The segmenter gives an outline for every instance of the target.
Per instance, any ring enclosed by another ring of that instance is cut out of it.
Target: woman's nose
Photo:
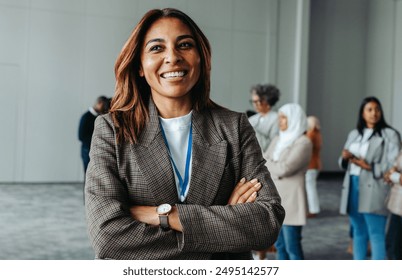
[[[168,48],[166,53],[165,62],[166,63],[172,63],[174,64],[180,62],[182,59],[182,57],[178,51],[174,48]]]

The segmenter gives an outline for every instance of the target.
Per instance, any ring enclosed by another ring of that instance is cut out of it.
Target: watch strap
[[[159,215],[160,225],[161,228],[166,231],[170,229],[168,221],[168,215]]]

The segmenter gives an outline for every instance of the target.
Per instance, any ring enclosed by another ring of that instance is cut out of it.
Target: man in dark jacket
[[[81,157],[83,161],[84,169],[85,174],[89,163],[90,157],[89,159],[89,154],[92,136],[94,129],[94,124],[95,120],[98,115],[107,113],[109,111],[110,103],[111,99],[104,96],[98,97],[94,106],[89,108],[87,112],[83,114],[80,120],[79,126],[78,137],[82,143],[81,148]]]

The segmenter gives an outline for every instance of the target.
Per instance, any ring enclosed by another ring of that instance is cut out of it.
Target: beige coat
[[[399,173],[402,173],[402,151],[401,151],[398,156],[396,160],[394,165]]]
[[[402,185],[399,179],[399,183],[393,183],[389,193],[389,197],[387,197],[387,207],[390,212],[395,215],[402,216]],[[395,169],[396,167],[396,172],[400,173],[401,175],[402,171],[402,151],[401,151],[398,156],[394,165]]]
[[[274,162],[272,159],[274,149],[279,139],[279,137],[274,138],[264,156],[267,161],[266,165],[271,174],[273,180],[282,199],[282,204],[286,211],[286,215],[283,225],[306,225],[307,204],[305,188],[305,174],[312,155],[312,143],[306,136],[302,135],[289,147],[282,152],[278,161]]]

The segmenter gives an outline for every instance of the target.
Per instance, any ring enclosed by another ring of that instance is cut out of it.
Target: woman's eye
[[[179,44],[180,49],[181,48],[185,48],[184,49],[193,47],[193,44],[190,42],[183,42]]]
[[[151,47],[150,50],[151,51],[158,51],[162,49],[163,48],[159,45],[155,45]]]

